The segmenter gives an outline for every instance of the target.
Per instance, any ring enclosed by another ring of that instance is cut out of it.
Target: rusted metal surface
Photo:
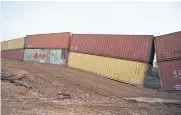
[[[25,44],[25,48],[52,48],[63,49],[67,49],[69,46],[69,42],[71,37],[71,33],[67,32],[65,33],[57,33],[45,34],[29,35],[26,36]]]
[[[6,59],[15,60],[23,60],[24,53],[24,49],[17,49],[15,50],[7,50],[1,51],[1,57]]]
[[[172,60],[170,61],[166,61],[160,62],[158,63],[159,69],[160,74],[162,83],[162,89],[165,90],[181,90],[181,60]]]
[[[159,61],[169,60],[176,59],[181,59],[181,31],[180,31],[178,32],[177,32],[169,34],[159,36],[154,39],[155,45],[155,49],[158,62]]]
[[[62,65],[66,65],[67,55],[67,50],[53,49],[25,49],[24,60],[25,61],[30,61],[42,63],[57,64]]]
[[[90,54],[116,58],[132,60],[144,62],[152,62],[153,60],[153,36],[151,35],[113,35],[93,34],[73,34],[70,47],[70,51],[75,52]]]

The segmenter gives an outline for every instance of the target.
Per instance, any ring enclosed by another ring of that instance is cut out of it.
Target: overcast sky
[[[172,32],[181,30],[181,2],[177,1],[177,2],[124,2],[90,2],[64,2],[58,1],[60,2],[1,2],[1,14],[2,12],[1,21],[2,25],[1,26],[2,32],[1,41],[23,37],[28,34],[51,33],[61,32],[65,32],[69,31],[75,33],[89,33],[124,34],[149,34],[158,35]]]

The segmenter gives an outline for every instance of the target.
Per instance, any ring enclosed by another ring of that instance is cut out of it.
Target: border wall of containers
[[[153,61],[154,55],[154,51],[153,36],[151,35],[117,35],[91,34],[73,34],[71,42],[70,49],[71,52],[75,52],[89,54],[101,56],[116,58],[125,59],[130,60],[143,62],[148,63],[152,63]]]
[[[72,39],[70,47],[71,52],[69,58],[69,66],[97,73],[110,78],[132,84],[137,85],[143,85],[144,76],[149,74],[142,74],[149,71],[151,66],[147,63],[152,63],[153,59],[154,50],[153,43],[153,36],[146,35],[118,35],[78,34],[72,34],[68,32],[63,33],[43,34],[35,35],[27,35],[27,38],[22,38],[1,42],[1,57],[14,60],[21,60],[26,57],[27,60],[31,60],[29,57],[34,57],[36,53],[33,55],[28,53],[28,59],[24,54],[24,46],[28,52],[39,51],[47,50],[51,51],[56,50],[68,51],[70,39]],[[154,41],[157,59],[158,64],[159,68],[159,73],[161,78],[162,90],[181,90],[181,44],[181,31],[178,32],[172,33],[160,36],[155,37]],[[44,62],[49,63],[57,63],[55,59],[56,56],[51,56],[51,60],[49,56],[46,61],[44,59]],[[125,77],[121,77],[122,74],[118,72],[118,69],[121,73],[126,66],[131,71],[130,76],[128,71],[123,72]],[[38,53],[38,59],[32,59],[36,62],[40,62],[44,63],[41,58],[42,54]],[[136,78],[136,71],[140,71],[141,70],[140,77]],[[103,67],[114,68],[110,70]],[[98,71],[94,70],[95,67],[96,69],[98,65]],[[77,54],[83,56],[83,59]],[[100,60],[100,62],[95,60],[96,59]],[[90,62],[95,66],[93,67]],[[84,63],[88,64],[87,67]],[[65,58],[68,56],[62,56]],[[135,61],[139,61],[141,62],[133,62]],[[119,69],[120,66],[123,69]],[[134,61],[129,61],[133,59]],[[144,61],[145,63],[140,63]],[[105,66],[100,66],[101,64]],[[136,69],[140,67],[141,69]],[[72,57],[76,57],[75,59]],[[75,64],[76,59],[77,61]],[[61,58],[60,61],[61,64]]]
[[[67,55],[68,50],[71,37],[71,33],[69,32],[66,32],[62,33],[54,33],[46,34],[28,35],[26,36],[25,45],[25,51],[24,60],[27,61],[32,61],[42,63],[48,63],[53,64],[66,65],[68,56]]]
[[[68,66],[71,67],[84,70],[102,75],[108,77],[108,78],[120,81],[131,84],[139,86],[143,86],[144,84],[144,77],[150,74],[150,70],[149,72],[151,66],[149,64],[133,61],[119,59],[106,57],[92,55],[79,53],[71,52],[70,51],[69,56]]]
[[[24,37],[22,38],[20,38],[6,41],[2,42],[1,43],[1,57],[4,58],[12,60],[23,60],[24,51],[24,47],[25,39]]]

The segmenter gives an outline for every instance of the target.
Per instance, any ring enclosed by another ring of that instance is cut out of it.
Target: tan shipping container
[[[19,49],[23,49],[24,48],[25,38],[20,38],[16,39],[5,41],[1,43],[2,50],[6,50]]]
[[[8,50],[8,42],[7,41],[3,41],[2,43],[1,41],[1,50]]]
[[[144,85],[144,78],[148,75],[150,74],[150,65],[145,63],[133,61],[118,59],[106,57],[92,55],[79,53],[71,52],[69,53],[68,66],[71,67],[84,70],[91,72],[96,73],[109,78],[123,82],[135,85],[142,86]]]

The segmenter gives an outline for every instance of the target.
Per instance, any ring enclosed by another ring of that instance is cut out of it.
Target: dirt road
[[[139,97],[149,97],[169,99],[174,99],[181,100],[181,93],[179,92],[175,93],[171,92],[159,92],[155,90],[137,87],[111,80],[95,74],[71,68],[58,66],[59,65],[41,64],[30,62],[14,61],[6,60],[2,59],[1,66],[1,76],[3,78],[1,82],[1,97],[2,103],[1,114],[4,115],[181,115],[181,104],[173,104],[151,103],[143,103],[129,100],[125,100],[124,98]]]

